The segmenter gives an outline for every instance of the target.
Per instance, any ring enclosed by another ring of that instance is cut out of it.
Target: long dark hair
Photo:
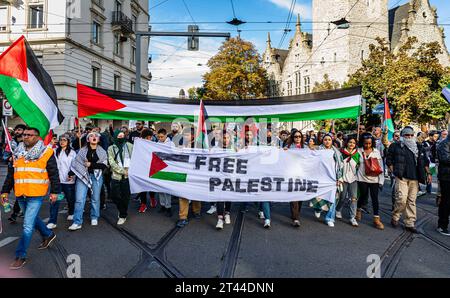
[[[67,156],[69,155],[72,149],[71,148],[69,140],[66,142],[68,142],[67,146],[64,152],[65,152]],[[61,152],[62,152],[62,147],[60,146],[58,146],[56,150],[56,156],[59,157]]]
[[[301,142],[300,143],[302,148],[304,147],[303,134],[300,130],[294,129],[291,132],[291,133],[287,142],[287,146],[290,147],[293,143],[294,145],[294,138],[296,133],[300,133]]]

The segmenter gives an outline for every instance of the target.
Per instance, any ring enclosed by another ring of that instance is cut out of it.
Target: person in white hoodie
[[[360,147],[359,151],[360,157],[360,165],[357,177],[360,196],[357,203],[358,211],[357,209],[356,220],[360,221],[362,217],[362,206],[367,204],[369,193],[372,201],[373,215],[373,222],[375,227],[380,230],[384,230],[384,226],[380,220],[378,194],[384,183],[383,161],[380,152],[375,147],[375,138],[369,133],[365,133],[361,136],[360,143]],[[366,163],[370,163],[373,162],[372,165],[378,163],[378,172],[374,171],[375,167],[369,168],[366,169]]]
[[[350,198],[350,222],[354,227],[358,227],[358,224],[355,218],[357,209],[357,193],[358,187],[357,176],[358,170],[360,163],[360,154],[356,145],[357,143],[356,138],[350,137],[347,141],[345,147],[340,150],[343,157],[343,189],[340,195],[339,200],[336,207],[336,218],[342,219],[342,209],[345,203],[347,198],[347,193]]]
[[[67,201],[68,207],[68,215],[67,220],[73,220],[74,209],[75,203],[75,175],[70,169],[72,162],[75,158],[76,154],[75,150],[71,149],[70,144],[70,136],[66,134],[60,136],[59,141],[59,145],[56,150],[55,153],[58,168],[60,183],[61,183],[62,191]],[[57,220],[60,202],[59,200],[54,203],[50,204],[50,217],[46,228],[53,229],[57,227]]]

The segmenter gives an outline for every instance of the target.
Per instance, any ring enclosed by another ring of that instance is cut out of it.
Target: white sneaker
[[[271,219],[266,219],[264,223],[264,228],[268,229],[269,228],[270,228],[271,221],[269,220]]]
[[[358,227],[358,223],[355,218],[351,218],[353,219],[350,219],[351,225],[354,227]]]
[[[230,214],[225,214],[225,218],[224,216],[225,220],[225,224],[231,224],[231,219]]]
[[[337,211],[336,214],[336,218],[338,219],[342,219],[342,212],[341,211]]]
[[[218,221],[216,225],[216,229],[221,230],[224,228],[224,223],[223,219],[218,219]]]
[[[75,224],[73,224],[68,228],[70,231],[74,231],[78,230],[82,228],[82,226],[74,223]]]
[[[315,217],[318,219],[320,219],[321,213],[322,212],[314,212]]]
[[[334,222],[329,221],[328,223],[327,221],[327,225],[330,227],[334,227]]]
[[[265,217],[263,211],[259,211],[258,214],[259,219],[265,219]]]
[[[73,215],[69,215],[67,218],[67,221],[73,221],[73,217],[75,217]]]
[[[207,210],[207,214],[213,215],[212,214],[216,213],[217,209],[216,206],[212,205],[208,211]]]
[[[119,218],[118,223],[117,221],[117,225],[122,225],[126,222],[126,218]]]
[[[48,223],[46,227],[51,230],[57,227],[57,225],[52,223],[49,223],[49,225]]]
[[[98,220],[97,219],[93,219],[92,221],[91,219],[91,225],[93,226],[97,226],[98,224]]]

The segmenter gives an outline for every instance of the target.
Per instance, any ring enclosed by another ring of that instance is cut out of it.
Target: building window
[[[116,0],[115,3],[115,11],[120,12],[122,11],[122,5],[121,1]]]
[[[136,46],[133,44],[132,43],[131,50],[131,63],[135,65],[136,61]]]
[[[305,76],[304,79],[304,89],[305,93],[310,93],[310,78],[309,76]]]
[[[287,84],[287,94],[288,96],[292,96],[292,88],[293,84],[292,86],[292,81],[288,81]]]
[[[296,75],[296,86],[295,91],[296,89],[296,95],[299,95],[301,92],[301,76],[300,72],[298,72],[294,75]]]
[[[44,27],[44,14],[43,5],[30,5],[29,8],[29,21],[28,28],[35,29]]]
[[[92,28],[92,41],[96,44],[101,44],[101,23],[100,25],[97,21],[93,21]]]
[[[8,11],[7,7],[0,7],[0,31],[5,31],[7,30],[8,20]]]
[[[131,93],[135,93],[136,83],[133,81],[131,81],[130,87],[130,91]]]
[[[120,56],[121,54],[121,48],[120,33],[114,33],[114,54]]]
[[[92,66],[92,86],[95,87],[100,87],[101,76],[100,72],[100,68],[96,67],[97,66]]]
[[[114,91],[120,91],[121,89],[121,76],[116,74],[114,76]]]
[[[100,7],[103,7],[103,0],[92,0],[92,2]]]

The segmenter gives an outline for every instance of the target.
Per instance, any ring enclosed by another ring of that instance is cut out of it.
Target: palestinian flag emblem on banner
[[[63,122],[64,118],[58,107],[56,91],[52,80],[50,76],[44,69],[38,60],[24,36],[15,41],[0,57],[0,87],[3,91],[12,107],[27,125],[39,129],[41,137],[45,137],[51,129],[55,128]]]
[[[185,183],[187,180],[187,173],[179,173],[167,171],[163,171],[170,166],[164,161],[169,161],[185,163],[189,163],[189,155],[171,155],[160,152],[152,152],[152,158],[149,175],[150,178],[154,179]]]

